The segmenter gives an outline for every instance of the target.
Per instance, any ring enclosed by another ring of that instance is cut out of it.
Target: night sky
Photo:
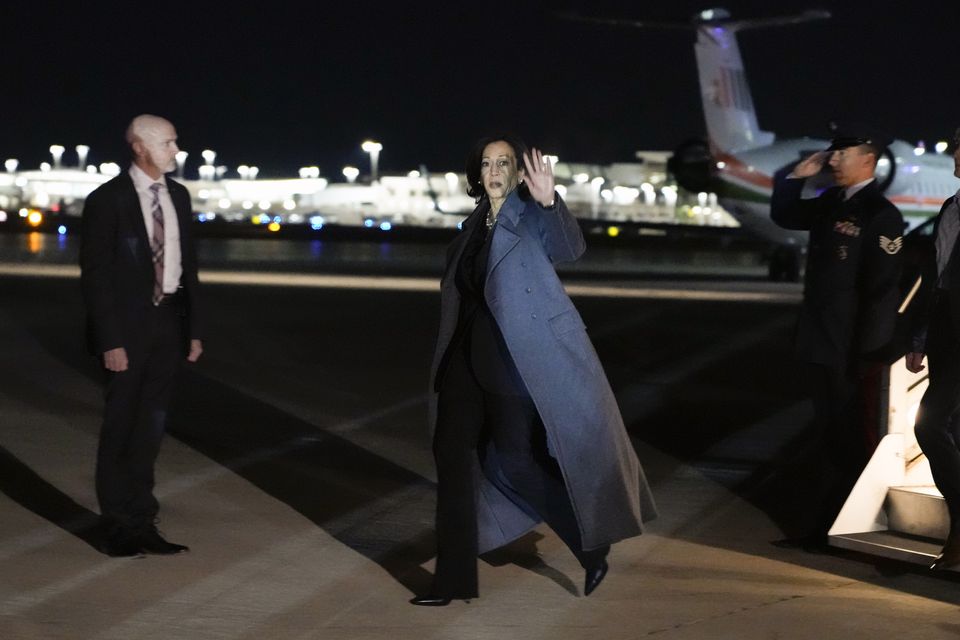
[[[368,168],[359,144],[367,137],[382,141],[381,171],[404,172],[425,163],[430,171],[462,170],[465,154],[476,137],[497,130],[510,130],[566,160],[599,163],[630,161],[637,149],[667,149],[704,132],[691,33],[606,27],[561,20],[555,12],[571,11],[597,17],[685,21],[709,2],[600,2],[317,2],[305,9],[302,2],[157,3],[125,2],[82,3],[6,2],[0,11],[3,97],[0,107],[0,158],[19,157],[23,169],[38,167],[52,142],[67,146],[66,163],[75,162],[74,144],[90,144],[90,162],[126,161],[122,132],[132,116],[145,111],[168,117],[177,127],[182,148],[191,152],[187,172],[198,164],[203,147],[218,151],[218,165],[257,164],[263,176],[293,174],[300,165],[319,165],[325,176],[339,179],[343,164]],[[722,3],[737,17],[781,15],[815,7],[832,11],[832,20],[742,33],[739,42],[762,126],[782,136],[824,135],[826,122],[835,116],[867,120],[908,141],[945,139],[960,123],[960,3],[953,0],[796,2],[754,0]]]

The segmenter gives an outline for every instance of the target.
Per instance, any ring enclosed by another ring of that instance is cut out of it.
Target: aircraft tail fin
[[[774,134],[760,129],[750,89],[744,69],[736,34],[743,29],[790,25],[830,17],[826,11],[809,11],[793,16],[747,20],[731,20],[728,13],[720,9],[703,12],[693,19],[698,34],[695,48],[702,103],[709,141],[714,151],[735,152],[773,144]]]
[[[696,30],[697,36],[695,47],[702,103],[709,141],[713,152],[737,152],[771,144],[775,134],[759,129],[751,92],[746,77],[736,35],[738,31],[754,28],[791,25],[831,17],[827,11],[810,10],[794,16],[739,20],[733,20],[725,9],[711,9],[698,13],[690,23],[670,23],[613,19],[586,18],[578,16],[564,15],[565,19],[601,24],[609,26],[679,30]]]

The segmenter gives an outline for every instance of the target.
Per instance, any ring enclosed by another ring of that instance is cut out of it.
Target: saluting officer
[[[815,440],[820,457],[819,487],[813,487],[812,503],[819,511],[809,533],[800,539],[804,546],[820,546],[826,543],[826,534],[871,454],[858,401],[859,377],[865,363],[878,360],[893,335],[898,310],[903,221],[900,211],[883,196],[874,175],[877,163],[890,140],[868,127],[860,126],[838,133],[827,150],[815,153],[792,168],[782,170],[776,174],[771,206],[771,218],[783,228],[810,231],[804,293],[795,340],[796,357],[806,364],[814,405]],[[828,162],[836,185],[814,198],[802,199],[805,179],[817,175]]]

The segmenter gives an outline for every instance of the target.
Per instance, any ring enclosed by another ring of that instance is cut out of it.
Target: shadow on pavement
[[[80,539],[95,549],[99,550],[100,534],[97,514],[85,508],[36,473],[12,454],[6,448],[0,447],[0,491],[22,506]]]
[[[427,593],[433,575],[421,566],[435,556],[434,524],[435,485],[422,477],[356,445],[226,385],[191,371],[186,371],[170,417],[170,435],[231,470],[270,495],[292,507],[342,543],[380,565],[412,593]],[[568,578],[536,557],[536,534],[529,535],[483,559],[495,565],[511,562],[552,580],[568,591],[577,592]]]

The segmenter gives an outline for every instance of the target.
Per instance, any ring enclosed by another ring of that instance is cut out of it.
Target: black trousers
[[[863,422],[863,409],[859,392],[860,381],[855,370],[848,366],[816,364],[810,363],[807,374],[814,406],[813,443],[817,474],[811,485],[811,509],[809,533],[815,535],[826,534],[838,514],[869,459],[870,454]]]
[[[960,429],[957,418],[960,407],[960,343],[954,330],[947,300],[943,298],[934,305],[927,337],[927,352],[929,368],[929,385],[921,401],[914,430],[918,442],[929,462],[935,484],[944,496],[951,518],[951,534],[960,532]]]
[[[102,518],[109,528],[135,529],[151,523],[160,509],[154,494],[154,466],[165,430],[167,413],[176,376],[182,361],[182,322],[176,306],[152,307],[145,317],[145,321],[126,347],[129,364],[127,371],[106,373],[104,417],[100,433],[96,471],[96,490]]]
[[[585,567],[591,566],[607,555],[609,547],[585,552],[573,508],[558,463],[548,454],[544,427],[532,400],[526,395],[504,395],[487,391],[474,374],[463,348],[456,348],[449,359],[439,397],[437,424],[433,445],[438,477],[437,515],[436,522],[438,549],[433,589],[435,595],[452,598],[469,598],[478,596],[477,562],[478,536],[476,509],[479,488],[475,480],[481,472],[507,494],[539,515],[559,536]],[[493,468],[489,459],[484,460],[482,452],[491,440],[495,449],[497,468]]]

